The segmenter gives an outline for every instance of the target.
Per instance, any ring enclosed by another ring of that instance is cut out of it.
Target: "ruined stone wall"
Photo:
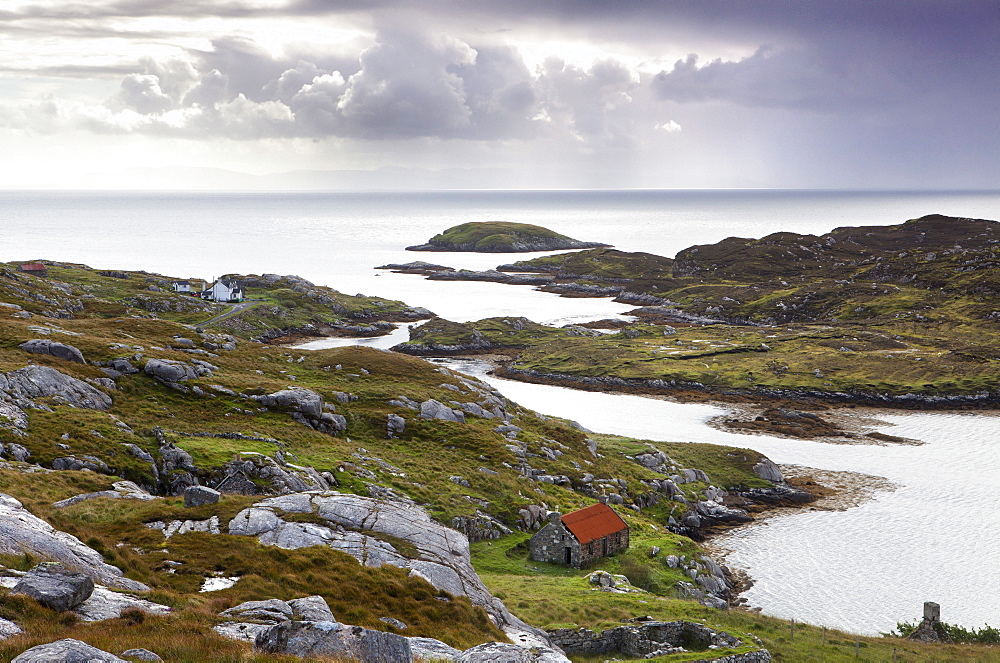
[[[549,631],[550,640],[569,654],[601,655],[606,654],[622,654],[632,657],[642,657],[674,647],[683,647],[696,650],[704,650],[710,647],[730,648],[742,645],[738,639],[723,631],[717,631],[702,625],[690,622],[679,621],[675,622],[649,622],[625,625],[597,633],[588,629],[560,629]],[[719,663],[768,663],[772,657],[765,649],[750,653],[733,655],[718,659]]]

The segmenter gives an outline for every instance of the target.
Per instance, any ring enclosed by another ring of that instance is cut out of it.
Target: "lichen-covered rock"
[[[397,438],[405,432],[406,421],[404,417],[394,414],[389,414],[387,417],[387,438]]]
[[[40,603],[58,612],[64,612],[74,608],[89,598],[95,587],[93,580],[84,574],[71,572],[58,562],[44,562],[36,566],[18,581],[11,591],[15,594],[25,594],[35,599]]]
[[[73,609],[83,622],[100,621],[117,618],[126,610],[138,610],[150,614],[167,614],[172,610],[167,606],[122,593],[112,591],[98,584],[88,599]]]
[[[65,639],[33,647],[23,652],[13,659],[12,663],[128,663],[126,660],[75,639]]]
[[[412,654],[415,660],[428,661],[452,661],[462,654],[461,650],[456,649],[437,639],[417,637],[408,637],[410,644]]]
[[[81,351],[76,347],[46,339],[34,339],[18,345],[19,348],[28,352],[38,354],[45,354],[76,363],[85,364],[87,363]]]

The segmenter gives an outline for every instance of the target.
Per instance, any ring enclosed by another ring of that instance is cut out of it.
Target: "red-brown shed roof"
[[[617,513],[607,505],[603,503],[597,503],[591,506],[563,515],[561,520],[565,526],[583,545],[595,540],[600,539],[610,534],[627,529],[627,525]]]
[[[41,263],[25,263],[20,266],[22,271],[46,271],[46,266]]]

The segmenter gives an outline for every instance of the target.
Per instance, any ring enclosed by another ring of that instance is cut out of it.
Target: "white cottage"
[[[190,293],[192,290],[191,285],[189,281],[177,281],[172,284],[173,291],[181,293]]]
[[[213,300],[217,302],[226,302],[241,301],[245,296],[243,285],[238,281],[234,279],[220,278],[204,293],[205,298]]]

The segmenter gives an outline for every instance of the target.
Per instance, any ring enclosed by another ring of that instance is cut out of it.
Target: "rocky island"
[[[469,222],[452,227],[433,237],[425,244],[406,247],[410,251],[509,253],[600,248],[610,246],[602,243],[579,241],[537,225],[511,222],[493,221],[489,222]]]

